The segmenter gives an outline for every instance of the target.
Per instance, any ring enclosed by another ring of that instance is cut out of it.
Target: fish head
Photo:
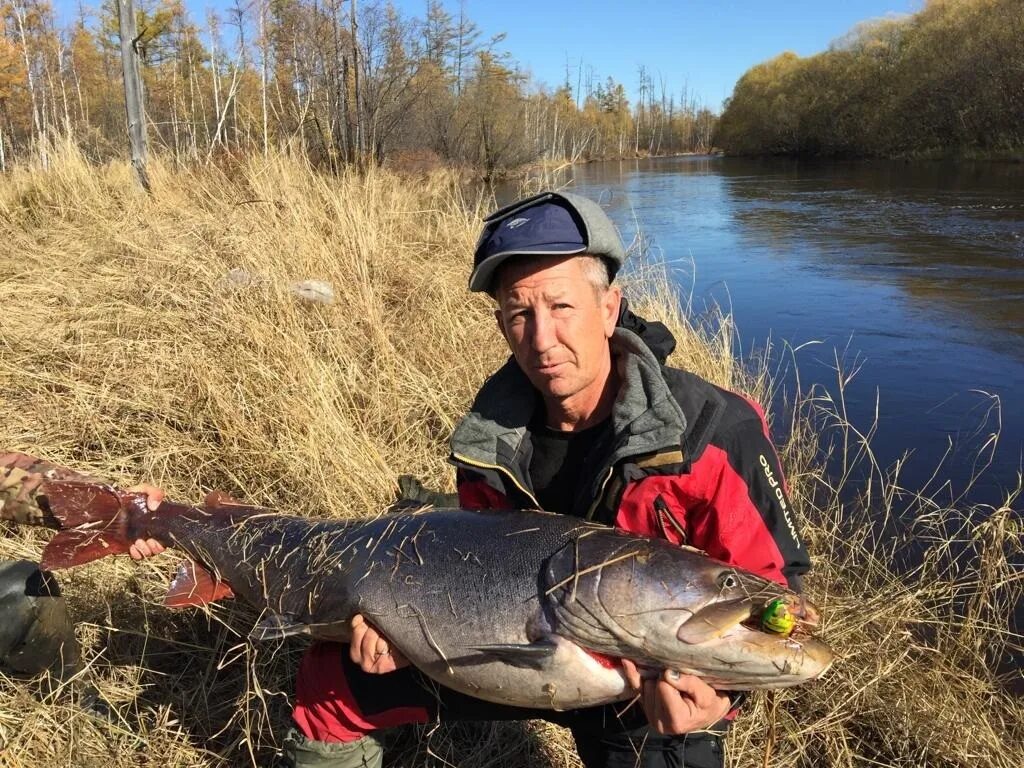
[[[716,560],[696,550],[677,547],[665,541],[599,534],[578,541],[571,552],[564,549],[555,599],[554,618],[560,630],[595,652],[629,658],[645,665],[697,674],[726,688],[738,689],[786,687],[819,677],[834,660],[830,647],[810,634],[818,622],[819,610],[799,595],[770,580]],[[786,622],[766,621],[769,612]]]

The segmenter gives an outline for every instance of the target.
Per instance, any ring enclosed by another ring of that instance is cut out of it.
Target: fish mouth
[[[816,606],[801,595],[788,593],[776,598],[757,601],[753,604],[749,623],[771,634],[782,634],[765,628],[764,616],[769,607],[781,600],[787,615],[793,619],[793,630],[787,634],[811,634],[820,624],[820,613]]]
[[[643,676],[654,677],[666,668],[703,677],[717,687],[741,690],[786,687],[821,678],[835,662],[834,652],[813,633],[821,621],[817,607],[797,594],[777,594],[773,596],[724,600],[706,605],[685,619],[676,629],[676,638],[692,649],[677,657],[673,651],[662,648],[659,653],[652,648],[635,656],[622,649],[608,653],[580,646],[582,650],[598,664],[607,669],[621,669],[622,658],[629,658],[640,667]],[[733,641],[753,656],[746,659],[736,655],[735,663],[743,667],[724,675],[714,664],[707,668],[699,661],[701,653],[730,658],[727,649]],[[775,631],[765,625],[765,613],[776,600],[781,600],[793,622],[791,630],[785,632]],[[677,665],[682,658],[690,658],[681,666]],[[706,644],[708,651],[701,651],[698,647]]]
[[[687,644],[698,644],[723,638],[740,628],[769,638],[794,637],[798,639],[812,636],[820,621],[820,614],[817,608],[803,597],[795,594],[787,594],[773,599],[740,598],[715,602],[705,606],[686,619],[677,630],[677,639]],[[773,628],[765,619],[766,611],[780,600],[790,629],[784,631]]]

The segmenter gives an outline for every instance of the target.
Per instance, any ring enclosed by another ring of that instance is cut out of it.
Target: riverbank
[[[918,150],[893,153],[845,155],[841,154],[823,155],[812,152],[807,153],[795,152],[728,152],[715,150],[715,154],[727,157],[756,159],[760,158],[785,158],[797,160],[847,162],[889,160],[911,162],[931,161],[952,162],[983,162],[1017,164],[1024,163],[1024,148],[1015,150],[970,148],[957,150],[946,148],[929,150]]]
[[[446,491],[453,486],[444,445],[478,385],[506,357],[486,299],[466,294],[467,262],[487,200],[469,199],[453,177],[440,173],[416,182],[384,173],[327,177],[290,158],[243,160],[229,170],[184,170],[153,162],[153,198],[135,191],[127,164],[92,167],[69,149],[47,171],[17,169],[0,186],[0,443],[125,483],[149,479],[183,500],[217,487],[252,502],[319,517],[371,515],[392,499],[398,474],[411,473]],[[906,534],[924,550],[921,565],[901,577],[893,569],[904,541],[875,541],[873,522],[902,490],[882,480],[844,508],[838,482],[823,475],[816,454],[821,435],[846,435],[850,461],[866,460],[856,433],[810,401],[801,411],[782,454],[815,567],[807,592],[825,611],[824,634],[843,656],[824,680],[797,690],[752,696],[729,741],[732,765],[782,765],[1017,766],[1024,762],[1024,707],[991,671],[1012,651],[1005,618],[1020,595],[1019,574],[1006,562],[1021,533],[1012,498],[994,510],[953,509],[924,497]],[[196,766],[267,764],[287,724],[288,694],[302,643],[251,646],[242,639],[255,614],[229,601],[209,613],[172,612],[158,605],[178,559],[169,553],[142,564],[107,559],[59,576],[79,625],[89,665],[79,682],[41,700],[22,682],[0,680],[0,735],[13,765]],[[549,725],[501,725],[406,732],[393,740],[402,764],[428,765],[428,751],[461,766],[578,765],[568,734]],[[767,402],[771,379],[736,366],[728,322],[699,326],[684,312],[662,269],[650,264],[638,270],[627,290],[642,314],[666,321],[681,342],[672,362]],[[46,534],[16,529],[0,540],[0,557],[37,557]],[[298,300],[290,286],[311,279],[331,282],[336,300],[330,305]],[[94,685],[113,713],[109,721],[88,716],[73,704],[86,683]],[[953,559],[949,541],[962,545]]]

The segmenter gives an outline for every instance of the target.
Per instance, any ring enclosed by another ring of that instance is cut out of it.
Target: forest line
[[[537,160],[555,162],[709,150],[717,116],[683,87],[675,89],[643,65],[637,68],[638,96],[631,105],[626,86],[582,63],[566,67],[566,81],[554,87],[539,83],[501,48],[502,35],[488,38],[466,13],[464,4],[450,12],[440,0],[428,0],[423,18],[403,15],[389,3],[348,0],[238,0],[222,15],[210,12],[202,22],[193,19],[181,0],[136,0],[137,40],[150,144],[184,162],[209,160],[222,155],[299,151],[319,165],[336,170],[344,165],[392,162],[469,167],[490,177]],[[62,26],[47,0],[5,0],[0,8],[0,167],[43,151],[54,138],[71,138],[92,158],[103,159],[124,154],[125,109],[116,2],[105,2],[95,17],[80,7],[76,18]]]
[[[567,63],[564,82],[554,86],[540,83],[502,48],[503,35],[488,38],[466,12],[465,4],[428,0],[422,17],[400,13],[390,3],[347,0],[234,0],[224,13],[195,20],[181,0],[136,0],[138,38],[134,41],[144,86],[145,120],[151,146],[183,163],[206,162],[227,156],[296,151],[325,169],[372,164],[414,168],[453,166],[494,178],[526,165],[723,150],[726,154],[864,157],[934,155],[1023,156],[1024,141],[1024,17],[1019,0],[929,0],[919,13],[864,21],[822,53],[802,58],[788,51],[749,69],[739,80],[720,117],[693,94],[640,64],[636,70],[636,98],[630,99],[626,86],[583,62]],[[125,103],[116,0],[105,1],[95,15],[80,6],[75,16],[62,22],[48,0],[0,0],[0,172],[16,162],[39,158],[45,166],[47,149],[59,139],[72,141],[96,161],[125,154]]]
[[[1019,0],[930,0],[914,15],[875,19],[858,25],[824,52],[807,58],[787,52],[751,68],[739,79],[721,117],[714,143],[728,153],[749,155],[780,154],[815,156],[1024,156],[1024,7]]]

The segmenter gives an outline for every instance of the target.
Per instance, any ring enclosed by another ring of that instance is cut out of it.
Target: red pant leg
[[[404,705],[397,700],[394,707],[381,708],[376,701],[372,713],[366,715],[353,694],[346,677],[345,664],[348,646],[338,643],[316,643],[308,649],[301,662],[296,682],[296,692],[293,718],[298,729],[310,740],[332,742],[352,742],[374,730],[412,723],[425,723],[428,719],[428,708],[418,705]]]

